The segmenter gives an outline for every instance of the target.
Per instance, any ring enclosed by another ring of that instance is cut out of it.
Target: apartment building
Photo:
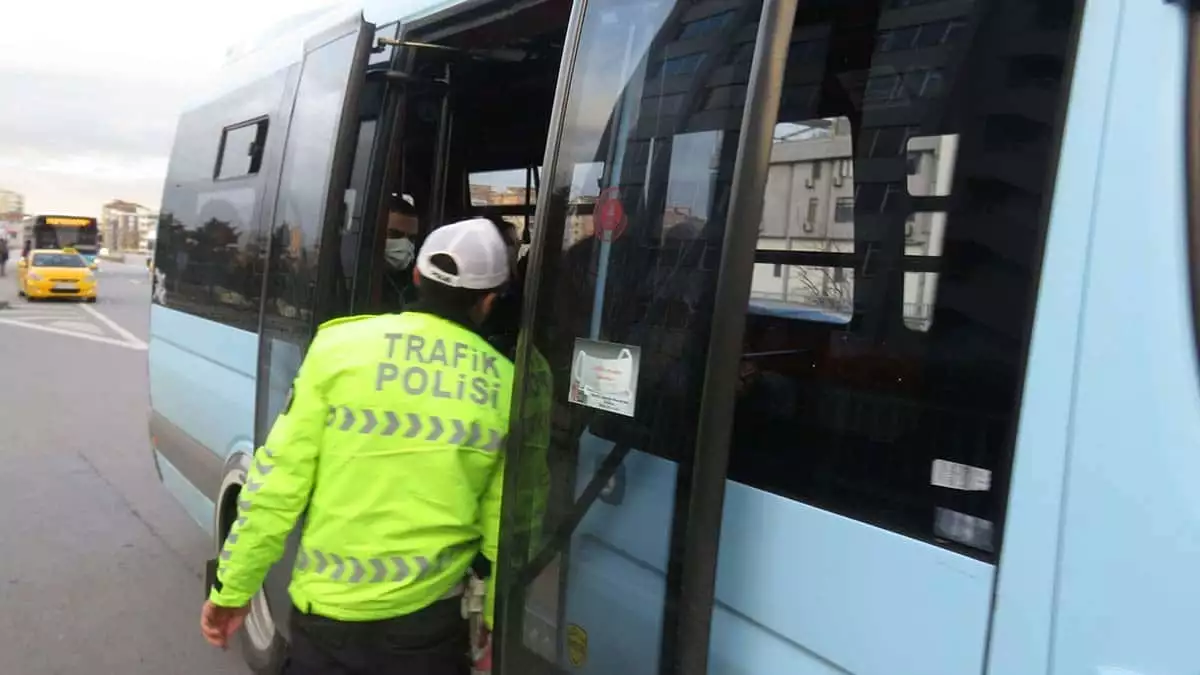
[[[104,205],[101,210],[100,227],[105,246],[114,250],[136,250],[147,251],[153,249],[158,219],[158,213],[137,203],[115,200]]]

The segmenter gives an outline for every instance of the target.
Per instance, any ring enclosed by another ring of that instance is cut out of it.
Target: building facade
[[[23,215],[25,202],[23,195],[14,191],[4,189],[0,189],[0,217],[6,217],[12,214]]]
[[[858,195],[854,174],[853,140],[849,120],[843,117],[802,124],[785,124],[778,127],[772,152],[758,250],[855,254],[855,206]],[[755,269],[751,297],[821,309],[849,319],[853,312],[854,269],[798,265],[758,264]],[[957,135],[912,137],[907,141],[905,157],[906,184],[890,183],[885,186],[877,211],[885,214],[903,189],[910,196],[944,196],[948,194],[957,150]],[[905,256],[940,256],[947,215],[943,212],[911,212],[903,225]],[[929,273],[916,272],[906,275],[904,286],[904,321],[913,328],[927,327],[936,297],[936,278]]]
[[[101,212],[100,224],[104,245],[111,250],[134,251],[148,251],[153,249],[155,241],[158,215],[155,211],[139,204],[120,200],[115,200],[104,205]]]
[[[0,236],[12,243],[18,240],[22,220],[24,216],[25,201],[23,195],[14,191],[4,189],[0,189]]]

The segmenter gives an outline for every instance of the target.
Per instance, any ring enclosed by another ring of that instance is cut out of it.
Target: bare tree
[[[853,297],[852,279],[840,270],[822,267],[791,266],[788,280],[796,283],[798,287],[796,294],[807,303],[820,308],[841,311],[852,311]],[[792,301],[793,292],[789,290],[787,299]]]

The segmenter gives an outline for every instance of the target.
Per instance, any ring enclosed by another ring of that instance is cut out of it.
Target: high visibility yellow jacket
[[[535,556],[541,547],[551,477],[548,453],[551,437],[553,376],[549,364],[538,349],[530,349],[528,373],[529,383],[523,407],[522,421],[526,441],[522,452],[521,469],[530,493],[528,507],[529,511],[531,556]]]
[[[553,380],[549,364],[539,350],[532,348],[529,354],[523,404],[521,410],[524,443],[515,462],[512,457],[506,458],[506,470],[519,473],[514,483],[510,483],[512,504],[505,507],[511,511],[510,529],[505,535],[523,534],[528,542],[527,555],[523,557],[515,550],[511,556],[506,554],[510,573],[514,563],[528,562],[541,551],[545,534],[544,527],[551,479],[548,452],[551,434],[552,394]],[[496,598],[495,586],[501,570],[494,570],[487,583],[487,594],[484,607],[485,623],[491,628]]]
[[[319,330],[300,369],[289,398],[262,448],[258,448],[239,501],[238,518],[219,556],[218,583],[209,599],[221,606],[244,606],[259,589],[270,566],[281,556],[285,541],[302,511],[307,513],[289,595],[303,611],[345,621],[373,620],[409,614],[429,606],[460,584],[478,551],[495,563],[498,543],[503,467],[513,376],[512,364],[473,332],[451,321],[424,312],[349,318],[326,323]]]

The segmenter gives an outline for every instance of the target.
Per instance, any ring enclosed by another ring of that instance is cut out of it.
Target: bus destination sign
[[[63,217],[49,216],[44,219],[46,225],[56,226],[81,227],[92,225],[94,221],[90,218],[70,217]]]

